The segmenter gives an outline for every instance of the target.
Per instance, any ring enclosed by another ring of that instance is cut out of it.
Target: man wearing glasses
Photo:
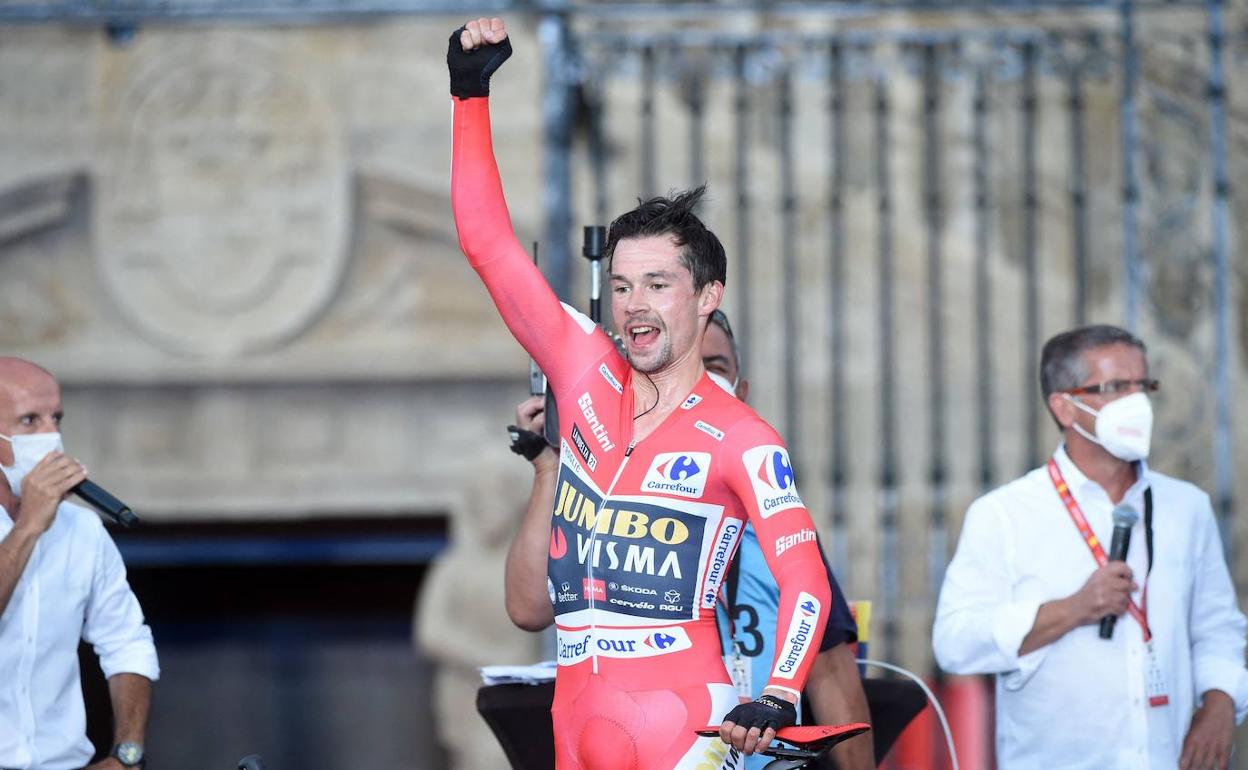
[[[1091,326],[1058,334],[1045,344],[1040,367],[1043,397],[1064,438],[1047,464],[973,502],[966,515],[958,546],[942,587],[933,633],[935,655],[942,668],[954,674],[996,673],[996,745],[1000,769],[1154,768],[1208,770],[1227,768],[1235,723],[1248,714],[1248,673],[1244,666],[1246,620],[1238,610],[1209,497],[1196,487],[1147,468],[1152,426],[1151,394],[1159,385],[1149,376],[1144,343],[1127,331],[1111,326]],[[1125,562],[1107,559],[1116,521],[1131,530]],[[1106,632],[1101,621],[1107,615],[1118,619]]]

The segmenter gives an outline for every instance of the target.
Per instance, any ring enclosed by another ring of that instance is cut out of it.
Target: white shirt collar
[[[1063,443],[1058,446],[1053,455],[1059,469],[1069,488],[1077,495],[1097,494],[1108,498],[1108,494],[1101,485],[1087,477],[1075,464],[1066,451],[1066,447]],[[1123,500],[1142,495],[1144,489],[1150,486],[1150,472],[1145,460],[1138,460],[1137,465],[1137,479],[1124,495]]]

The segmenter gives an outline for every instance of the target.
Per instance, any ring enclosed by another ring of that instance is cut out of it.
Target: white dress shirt
[[[1189,722],[1203,692],[1220,689],[1234,699],[1237,722],[1248,713],[1248,675],[1244,663],[1246,620],[1238,608],[1208,496],[1194,485],[1151,471],[1141,461],[1138,478],[1122,500],[1141,515],[1131,534],[1127,561],[1139,586],[1147,585],[1147,616],[1170,704],[1150,708],[1145,688],[1148,654],[1141,627],[1128,613],[1118,618],[1112,639],[1099,639],[1098,624],[1079,626],[1050,644],[1019,657],[1018,649],[1034,623],[1040,604],[1075,594],[1098,567],[1043,466],[975,501],[968,510],[955,556],[948,568],[938,604],[933,633],[934,652],[940,667],[954,674],[995,673],[996,681],[997,756],[1001,770],[1176,769]],[[1111,543],[1113,504],[1104,489],[1076,469],[1062,446],[1053,454],[1062,474],[1098,540]],[[1144,522],[1144,490],[1151,486],[1153,501],[1154,562],[1149,575]]]
[[[160,673],[150,629],[145,625],[140,605],[129,587],[120,554],[95,513],[72,503],[62,503],[50,528],[38,540],[29,561],[0,620],[0,767],[42,770],[68,770],[85,766],[94,753],[85,733],[85,714],[80,682],[77,652],[80,638],[93,645],[106,678],[119,673],[136,673],[155,681]],[[6,510],[0,506],[0,539],[8,536],[14,524]]]

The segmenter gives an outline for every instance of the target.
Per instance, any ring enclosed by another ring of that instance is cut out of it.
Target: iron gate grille
[[[1158,398],[1157,463],[1213,490],[1227,539],[1233,495],[1229,368],[1243,356],[1230,349],[1231,306],[1221,8],[1211,5],[1101,13],[999,26],[883,17],[818,34],[802,24],[741,32],[710,18],[680,28],[628,29],[594,20],[546,19],[549,235],[569,233],[573,223],[603,223],[642,196],[710,182],[704,214],[729,249],[728,311],[738,328],[754,406],[786,436],[815,519],[830,533],[829,553],[851,595],[874,598],[884,658],[926,665],[932,608],[964,509],[978,493],[1039,465],[1057,441],[1039,394],[1037,363],[1044,338],[1088,321],[1126,324],[1150,341],[1150,364],[1167,385]],[[568,259],[572,287],[588,279],[583,264]]]

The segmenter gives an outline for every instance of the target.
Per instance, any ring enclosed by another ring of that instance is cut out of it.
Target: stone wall
[[[67,439],[96,473],[151,520],[444,511],[465,484],[511,459],[501,448],[512,403],[525,396],[526,358],[510,338],[458,249],[449,209],[449,96],[445,96],[443,23],[290,30],[144,28],[129,47],[113,47],[95,30],[0,29],[0,350],[37,360],[59,375],[67,390]],[[531,77],[509,91],[515,118],[498,129],[499,153],[509,180],[533,179],[537,173],[537,80]],[[517,193],[512,215],[521,232],[534,230],[538,197]],[[517,73],[533,72],[532,47],[518,54]]]
[[[493,768],[504,762],[498,745],[473,710],[478,664],[536,660],[537,638],[510,626],[502,609],[501,561],[532,477],[527,464],[507,451],[504,427],[527,392],[527,358],[510,337],[458,248],[449,205],[450,107],[443,56],[450,20],[317,29],[143,28],[130,46],[113,47],[99,30],[0,27],[0,352],[32,358],[57,374],[65,387],[67,447],[148,522],[305,519],[322,516],[447,516],[452,524],[450,554],[425,583],[420,651],[437,664],[435,714],[396,713],[385,734],[413,722],[437,724],[455,768]],[[539,133],[535,50],[517,52],[517,84],[499,102],[514,116],[496,132],[503,170],[517,188],[512,213],[520,233],[535,233],[540,200],[520,183],[537,177]],[[193,708],[158,715],[165,747],[185,728],[206,740]],[[428,756],[415,753],[402,766],[426,767]],[[377,755],[393,755],[408,744],[398,741]],[[492,489],[490,506],[471,492]],[[213,716],[238,721],[243,711]]]

